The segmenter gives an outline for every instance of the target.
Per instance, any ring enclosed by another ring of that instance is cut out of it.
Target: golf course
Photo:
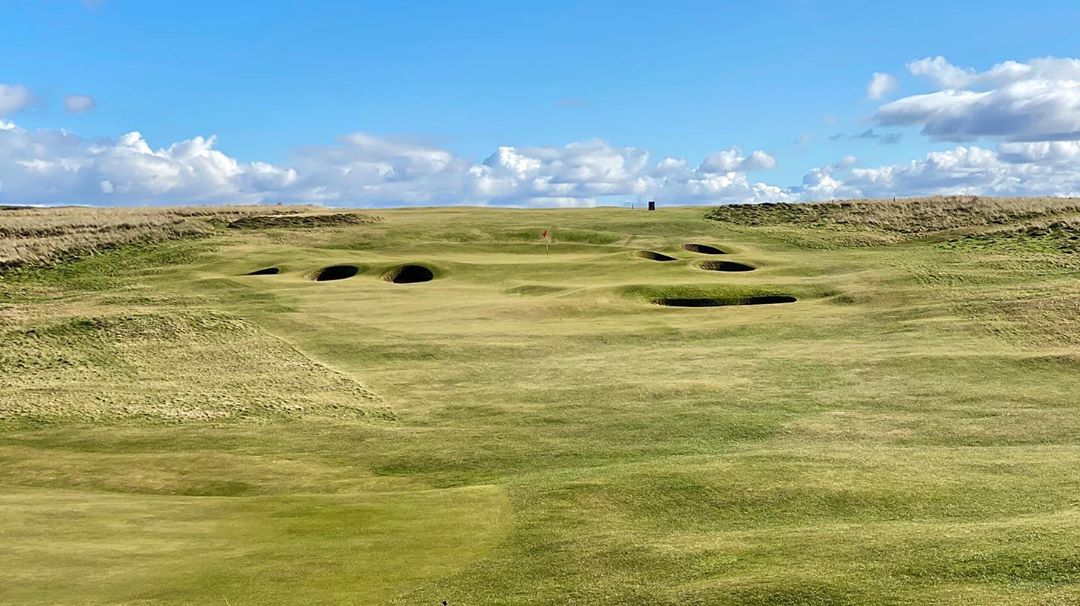
[[[0,604],[387,604],[831,605],[836,604],[1080,604],[1080,199],[937,198],[822,203],[542,210],[454,207],[354,210],[305,207],[0,209]]]

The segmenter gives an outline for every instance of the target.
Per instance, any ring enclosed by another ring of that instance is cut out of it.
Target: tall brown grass
[[[1005,226],[1025,223],[1075,219],[1080,212],[1080,198],[999,198],[972,196],[939,196],[927,198],[910,198],[890,200],[857,200],[793,204],[789,203],[723,206],[710,211],[707,216],[711,219],[746,225],[771,225],[794,224],[823,227],[836,226],[861,227],[902,234],[915,235],[973,227]]]
[[[0,270],[16,268],[31,265],[46,265],[129,244],[152,242],[180,238],[205,236],[214,232],[217,227],[244,217],[291,214],[319,214],[331,211],[307,206],[223,206],[218,207],[105,208],[73,207],[38,208],[16,207],[0,207]]]

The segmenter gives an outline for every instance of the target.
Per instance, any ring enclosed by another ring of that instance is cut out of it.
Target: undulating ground
[[[350,217],[239,213],[159,238],[129,238],[49,252],[47,245],[0,276],[0,601],[5,604],[807,604],[1080,604],[1080,210],[1075,201],[944,200],[834,205],[539,211],[464,209],[390,210]]]

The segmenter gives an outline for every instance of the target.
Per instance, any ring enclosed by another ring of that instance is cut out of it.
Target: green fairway
[[[753,217],[725,213],[708,220],[704,208],[549,210],[426,209],[377,211],[383,220],[292,226],[273,222],[217,231],[209,237],[127,246],[57,266],[11,273],[0,280],[0,604],[698,604],[1080,604],[1080,272],[1075,209],[1064,209],[1062,227],[1028,229],[1029,216],[920,229],[783,215],[784,208],[753,207]],[[318,282],[321,268],[357,266],[356,275]],[[716,246],[718,254],[686,250],[685,244]]]

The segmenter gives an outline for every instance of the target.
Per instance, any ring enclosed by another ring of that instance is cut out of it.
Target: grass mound
[[[677,260],[676,258],[665,254],[652,251],[638,251],[635,256],[645,259],[662,262],[668,262]]]
[[[154,313],[63,316],[0,331],[5,346],[0,354],[0,394],[0,428],[6,423],[110,422],[173,423],[306,417],[367,418],[381,414],[374,394],[352,379],[306,358],[299,350],[266,334],[254,324],[224,313],[162,309]],[[96,397],[86,398],[81,388],[93,376]]]
[[[329,281],[340,280],[350,278],[358,274],[360,270],[359,266],[351,265],[335,265],[326,267],[318,271],[312,278],[316,281]]]
[[[434,272],[429,268],[425,266],[417,264],[410,264],[397,267],[389,271],[382,276],[384,280],[397,284],[418,283],[430,281],[434,279]]]
[[[756,270],[754,266],[738,262],[730,261],[704,261],[697,264],[698,268],[708,271],[731,272],[744,272]]]
[[[713,246],[697,243],[687,243],[683,245],[683,249],[694,253],[714,255],[725,254],[727,252]]]
[[[700,297],[696,298],[659,298],[652,301],[656,305],[676,307],[714,307],[721,306],[775,304],[796,302],[797,298],[789,295],[771,294],[764,295],[753,295],[745,297],[719,298]]]
[[[280,273],[280,268],[273,266],[255,270],[250,272],[244,275],[252,276],[267,275],[275,275]]]

